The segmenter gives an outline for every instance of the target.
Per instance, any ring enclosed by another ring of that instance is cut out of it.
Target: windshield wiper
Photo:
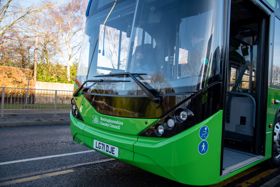
[[[112,73],[104,75],[98,75],[94,77],[118,77],[122,76],[129,77],[146,93],[149,98],[154,101],[158,103],[159,102],[161,102],[162,98],[158,92],[149,85],[147,83],[143,84],[140,80],[137,79],[137,77],[141,77],[143,75],[148,75],[144,73],[135,73],[125,72],[123,73]]]
[[[97,79],[95,80],[88,80],[83,83],[74,93],[73,96],[76,97],[78,96],[80,92],[84,90],[84,86],[88,83],[93,83],[90,87],[94,86],[96,83],[105,82],[131,82],[127,80],[113,80],[101,79]]]

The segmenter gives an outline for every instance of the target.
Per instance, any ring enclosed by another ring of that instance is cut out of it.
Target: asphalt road
[[[0,186],[92,186],[180,186],[180,184],[149,173],[128,165],[119,162],[102,155],[81,145],[77,144],[73,142],[70,133],[69,126],[63,125],[41,126],[11,127],[0,128]],[[247,182],[248,186],[254,186],[254,184],[262,185],[266,183],[270,186],[277,185],[280,180],[279,173],[277,169],[272,170],[268,168],[259,168],[252,176],[239,179],[230,185],[242,184],[251,178],[251,183]],[[268,183],[269,180],[274,180],[273,183]],[[227,185],[231,183],[222,183]],[[268,173],[272,175],[268,177]],[[263,172],[266,174],[261,174]]]

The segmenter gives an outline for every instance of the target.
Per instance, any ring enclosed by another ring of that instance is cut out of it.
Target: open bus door
[[[223,152],[222,157],[222,174],[224,175],[239,169],[256,161],[264,158],[265,142],[265,131],[267,87],[267,77],[268,61],[266,56],[268,45],[268,17],[263,10],[251,1],[243,0],[232,0],[231,6],[230,29],[228,59],[227,65],[228,71],[226,98],[224,117],[223,140],[222,148]]]

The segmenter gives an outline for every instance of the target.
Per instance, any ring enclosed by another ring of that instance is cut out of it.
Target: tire
[[[275,119],[275,123],[273,129],[273,134],[272,151],[272,157],[271,159],[273,166],[280,167],[280,114],[277,114],[277,115]]]

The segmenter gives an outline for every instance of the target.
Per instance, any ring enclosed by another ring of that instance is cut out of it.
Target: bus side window
[[[280,55],[280,34],[279,36],[280,28],[280,20],[278,19],[276,19],[275,22],[275,29],[274,34],[275,32],[274,47],[273,57],[272,74],[272,84],[273,86],[280,87]]]
[[[230,60],[231,67],[230,72],[230,78],[229,91],[241,92],[248,93],[255,93],[256,91],[256,76],[255,78],[256,70],[257,46],[251,36],[246,36],[241,39],[237,39],[233,38],[231,41]]]
[[[233,67],[231,67],[230,72],[230,81],[229,90],[232,91],[232,89],[235,84],[237,76],[237,68]]]

